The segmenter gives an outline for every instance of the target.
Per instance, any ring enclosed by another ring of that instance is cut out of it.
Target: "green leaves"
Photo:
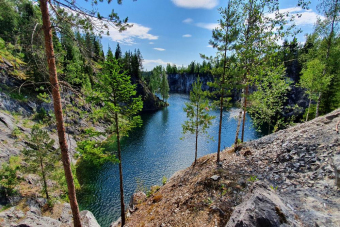
[[[186,107],[183,108],[187,115],[188,120],[182,125],[183,130],[183,134],[188,132],[192,134],[196,133],[201,134],[199,133],[207,134],[207,129],[212,124],[212,120],[216,117],[209,115],[210,108],[209,107],[209,101],[206,96],[206,93],[201,90],[202,83],[198,76],[197,82],[194,82],[192,90],[190,93],[190,102],[185,103]]]
[[[78,142],[77,143],[77,150],[80,154],[83,161],[87,162],[92,163],[95,165],[99,166],[107,162],[111,162],[115,163],[118,162],[118,161],[115,156],[111,154],[106,152],[105,150],[98,141],[86,140]]]

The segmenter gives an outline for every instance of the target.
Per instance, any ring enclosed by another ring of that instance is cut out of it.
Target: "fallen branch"
[[[64,81],[59,81],[59,84],[64,87],[68,89],[74,93],[78,96],[78,98],[82,99],[83,96],[85,96],[81,93],[77,91],[68,83]],[[20,85],[18,93],[20,94],[21,88],[27,86],[32,86],[44,84],[50,84],[50,82],[29,82],[25,81],[24,83]]]

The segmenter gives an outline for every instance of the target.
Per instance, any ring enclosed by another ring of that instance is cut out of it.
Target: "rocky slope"
[[[220,166],[216,167],[216,154],[207,155],[199,159],[198,164],[176,173],[163,187],[148,198],[141,196],[133,198],[130,208],[128,221],[126,226],[264,226],[340,226],[340,191],[336,184],[336,179],[340,183],[340,135],[335,132],[336,123],[340,121],[340,109],[331,113],[303,124],[299,124],[295,126],[244,144],[239,152],[234,153],[232,148],[222,152]]]

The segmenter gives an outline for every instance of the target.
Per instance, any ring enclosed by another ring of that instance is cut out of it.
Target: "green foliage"
[[[98,81],[95,85],[91,96],[87,99],[93,103],[101,103],[105,105],[97,110],[98,114],[108,121],[113,123],[113,127],[110,127],[112,132],[116,132],[116,125],[115,116],[118,115],[120,120],[118,127],[119,132],[122,136],[127,135],[128,131],[133,128],[141,125],[141,117],[135,115],[143,108],[143,104],[140,96],[136,97],[136,85],[131,84],[130,77],[123,72],[121,72],[121,69],[116,60],[111,61],[113,62],[106,62],[103,72],[100,76]]]
[[[193,85],[192,90],[190,93],[190,102],[186,102],[185,105],[186,105],[183,109],[187,114],[187,119],[182,126],[183,134],[189,133],[196,134],[195,159],[195,164],[197,157],[197,148],[198,138],[199,134],[207,134],[207,129],[212,125],[212,121],[216,116],[210,116],[209,113],[210,109],[209,108],[209,101],[206,93],[202,91],[201,86],[202,88],[202,82],[200,82],[199,76],[197,80]],[[209,140],[213,138],[208,136]]]
[[[11,133],[11,136],[14,138],[19,139],[22,134],[21,130],[19,128],[15,126]]]
[[[212,125],[212,121],[215,117],[209,115],[209,101],[207,98],[207,94],[201,89],[202,85],[202,81],[201,83],[199,76],[196,83],[195,81],[192,88],[192,90],[190,93],[190,102],[186,102],[185,105],[186,105],[183,109],[187,114],[187,118],[190,120],[185,121],[182,126],[184,134],[188,132],[192,134],[196,133],[201,134],[199,133],[207,134],[207,128]]]
[[[250,182],[254,182],[258,180],[257,176],[252,176],[247,180]]]
[[[58,184],[56,189],[60,189],[62,192],[61,197],[64,201],[69,202],[68,191],[68,189],[65,174],[63,167],[61,162],[57,162],[55,170],[51,173],[51,179],[55,180]],[[74,181],[75,189],[78,190],[81,188],[80,184],[77,178],[75,177],[74,177]],[[75,176],[77,176],[76,167],[75,165],[71,163],[71,167],[72,175]]]
[[[26,96],[20,93],[12,92],[14,93],[10,93],[10,97],[14,99],[19,101],[23,101],[26,102],[28,100]]]
[[[161,65],[156,67],[152,70],[152,72],[149,83],[150,91],[153,93],[155,93],[159,91],[161,84],[161,78],[162,72],[163,70]]]
[[[77,146],[76,150],[80,153],[81,160],[87,162],[92,163],[95,165],[99,166],[107,162],[114,162],[112,163],[118,162],[118,161],[115,156],[111,154],[106,152],[99,142],[95,141],[88,140],[84,140],[84,141],[77,142]]]
[[[257,90],[250,95],[251,105],[249,111],[253,119],[255,126],[257,126],[258,130],[265,124],[269,125],[268,126],[268,134],[270,131],[272,125],[276,126],[281,116],[284,102],[286,99],[286,95],[288,91],[289,87],[289,83],[284,78],[285,68],[284,70],[283,66],[273,68],[267,72],[267,75],[263,76],[260,80],[256,81]]]
[[[34,174],[38,173],[41,177],[43,188],[43,193],[45,193],[48,200],[49,198],[48,189],[47,185],[47,181],[55,170],[55,166],[60,158],[57,149],[56,151],[53,147],[55,140],[51,139],[47,131],[40,129],[38,125],[34,125],[31,132],[30,137],[28,141],[28,148],[23,150],[22,152],[24,156],[24,160],[28,165],[26,170],[30,173],[34,173]]]
[[[163,98],[163,101],[166,101],[169,97],[169,89],[170,91],[169,86],[167,76],[164,69],[162,71],[162,76],[160,88],[160,93]]]
[[[46,103],[51,103],[51,99],[49,95],[45,92],[43,93],[39,93],[37,96],[38,99]]]
[[[9,160],[9,163],[4,163],[2,164],[2,168],[0,170],[0,184],[3,188],[6,196],[8,196],[12,195],[16,193],[15,188],[19,183],[19,181],[17,175],[21,165],[20,163],[21,161],[20,157],[16,156],[12,156]]]
[[[162,178],[162,185],[165,185],[167,183],[167,179],[164,175]]]
[[[302,74],[300,81],[300,83],[301,87],[305,88],[308,95],[312,100],[316,100],[318,92],[322,92],[326,90],[330,83],[332,76],[330,75],[323,75],[323,71],[325,70],[325,64],[324,64],[318,59],[314,59],[312,60],[307,62],[305,68],[303,68],[301,72]]]

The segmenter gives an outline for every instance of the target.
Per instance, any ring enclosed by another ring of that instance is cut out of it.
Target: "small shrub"
[[[167,179],[164,175],[162,179],[162,183],[164,186],[167,182]]]
[[[19,101],[27,101],[27,96],[22,95],[24,94],[18,93],[11,93],[9,94],[11,98]]]
[[[11,136],[14,138],[18,139],[22,133],[20,129],[16,127],[15,127],[11,133]]]
[[[248,180],[248,181],[253,182],[257,181],[258,180],[257,176],[251,176]]]
[[[156,195],[153,197],[153,203],[157,203],[157,202],[161,201],[163,196],[160,194]]]

